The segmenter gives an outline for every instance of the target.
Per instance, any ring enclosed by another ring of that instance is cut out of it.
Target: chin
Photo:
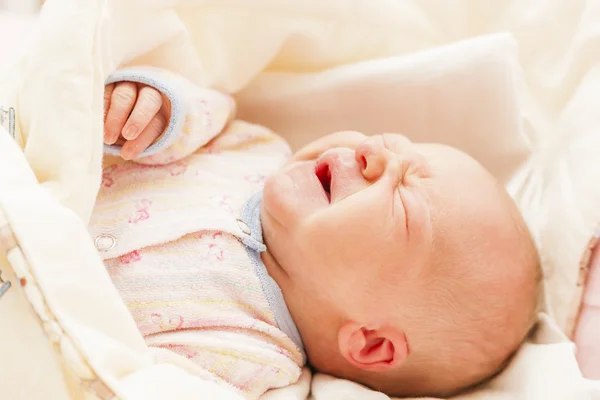
[[[285,216],[290,205],[287,203],[286,194],[289,190],[288,184],[284,183],[289,181],[285,175],[276,174],[270,177],[265,182],[263,190],[263,212],[266,211],[268,219],[276,219],[281,225],[285,220]]]
[[[301,163],[293,163],[289,165],[283,170],[267,179],[263,191],[263,200],[264,210],[281,225],[288,230],[291,229],[298,224],[302,224],[307,218],[317,210],[323,207],[326,200],[320,183],[315,174],[315,167],[314,162],[303,162]]]

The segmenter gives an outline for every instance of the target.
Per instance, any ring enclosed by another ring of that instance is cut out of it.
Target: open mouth
[[[329,202],[331,202],[331,171],[329,165],[326,163],[321,163],[316,166],[315,173],[322,186],[323,190],[326,195]]]

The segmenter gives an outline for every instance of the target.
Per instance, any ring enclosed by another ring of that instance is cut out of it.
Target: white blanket
[[[600,157],[600,113],[594,111],[600,101],[600,54],[594,45],[600,38],[600,1],[512,1],[262,0],[49,0],[25,53],[0,80],[0,104],[13,104],[18,111],[17,141],[38,181],[55,200],[78,216],[83,233],[99,186],[102,149],[102,95],[105,76],[120,65],[150,64],[177,71],[194,81],[236,94],[241,118],[264,124],[286,136],[295,147],[329,131],[352,128],[366,132],[401,131],[418,140],[432,140],[449,143],[470,152],[508,185],[525,214],[541,248],[546,271],[547,311],[558,325],[541,316],[538,328],[503,374],[462,399],[600,399],[600,383],[583,380],[577,368],[572,346],[559,330],[570,331],[579,299],[579,262],[600,218]],[[141,346],[124,307],[104,304],[98,296],[82,299],[83,287],[113,296],[108,280],[99,278],[101,263],[95,260],[82,264],[76,282],[78,292],[63,284],[60,294],[44,292],[65,330],[80,341],[80,351],[88,354],[90,366],[126,398],[194,398],[206,390],[216,390],[172,366],[156,366],[140,361]],[[353,384],[318,375],[312,380],[308,371],[297,385],[267,394],[265,399],[305,399],[310,387],[315,400],[386,398]],[[17,228],[27,213],[0,191],[0,205]],[[11,158],[0,177],[15,185],[15,174],[6,173],[18,160],[14,147],[0,144],[0,163]],[[29,225],[20,230],[21,243],[35,243],[38,232]],[[120,330],[107,327],[107,315],[124,322]],[[102,357],[90,347],[91,337],[102,349]],[[55,273],[46,288],[61,280]]]

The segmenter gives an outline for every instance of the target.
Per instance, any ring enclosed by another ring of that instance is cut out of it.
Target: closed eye
[[[399,200],[401,204],[404,211],[405,221],[405,230],[408,238],[410,237],[409,220],[409,214],[406,205],[406,203],[402,197],[401,191],[402,187],[400,183],[396,189],[398,193]]]
[[[395,195],[392,207],[393,205],[393,210],[397,209],[396,208],[396,201],[400,202],[404,212],[405,218],[405,230],[408,238],[410,232],[409,227],[409,216],[405,202],[402,197],[401,191],[402,187],[402,181],[400,181],[396,187],[396,191],[398,195],[397,200]],[[383,146],[387,149],[394,153],[399,155],[399,149],[395,146],[391,146],[389,141],[388,134],[383,134],[381,135]]]

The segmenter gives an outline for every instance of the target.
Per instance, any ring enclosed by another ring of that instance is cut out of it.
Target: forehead
[[[451,183],[457,185],[457,188],[464,187],[474,187],[478,185],[483,185],[483,188],[489,189],[497,186],[497,182],[489,172],[476,160],[462,151],[446,145],[426,143],[416,143],[412,145],[412,149],[425,159],[434,174],[443,177]]]
[[[480,242],[489,244],[494,242],[493,236],[500,233],[505,228],[510,228],[512,219],[510,215],[512,201],[504,189],[494,177],[473,158],[462,152],[448,146],[433,144],[413,144],[414,151],[418,152],[425,162],[429,171],[428,178],[420,181],[420,188],[425,191],[428,204],[431,211],[434,229],[438,236],[438,242],[451,243],[455,251],[468,251],[487,246],[474,246]]]

